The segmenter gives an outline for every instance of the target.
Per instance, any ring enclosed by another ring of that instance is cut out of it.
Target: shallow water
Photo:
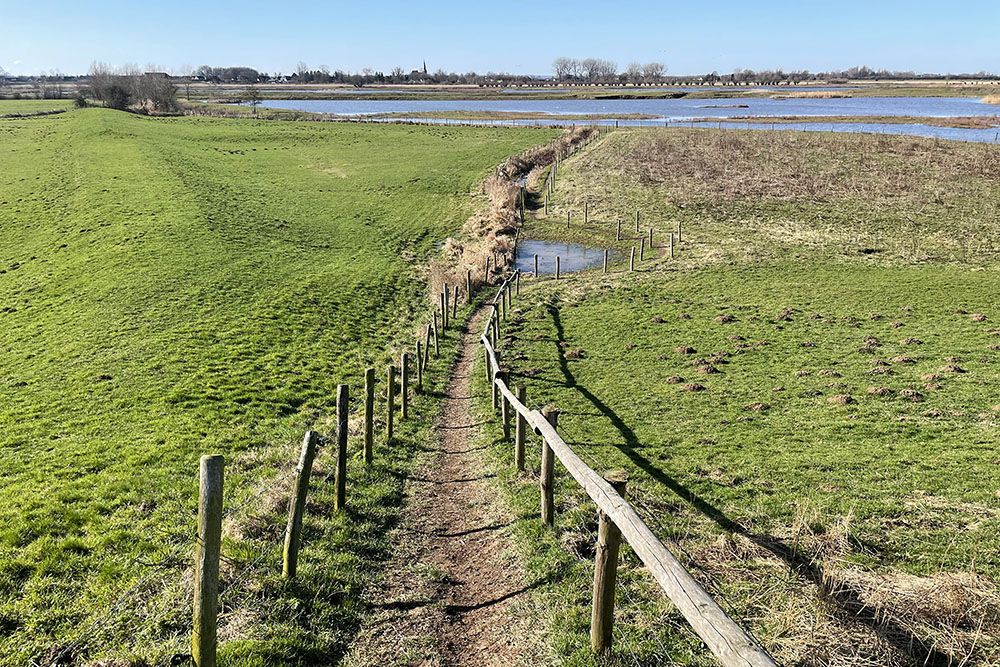
[[[915,116],[948,117],[1000,115],[1000,106],[986,104],[975,98],[901,97],[870,98],[857,97],[833,99],[798,99],[778,100],[766,98],[573,100],[267,100],[263,104],[268,107],[362,117],[379,114],[407,114],[406,118],[391,119],[439,124],[558,125],[590,124],[561,118],[559,116],[599,114],[609,116],[599,124],[629,126],[653,126],[674,125],[700,118],[718,119],[727,127],[726,118],[749,116],[764,119],[777,116]],[[795,129],[900,134],[980,142],[998,141],[1000,130],[949,128],[921,125],[903,125],[872,123],[842,124],[795,123],[776,125],[773,129]],[[546,118],[539,120],[478,121],[428,118],[425,114],[450,111],[517,112],[544,114]],[[751,129],[772,129],[767,122],[751,123]],[[649,115],[652,119],[638,120],[625,118],[635,114]],[[747,128],[747,122],[730,120],[738,127]]]
[[[555,274],[556,257],[560,257],[560,273],[570,273],[603,266],[604,249],[585,246],[575,243],[534,240],[519,240],[515,262],[516,268],[525,273],[534,273],[534,255],[538,256],[539,275]],[[619,261],[621,257],[617,251],[610,251],[609,262]]]
[[[342,115],[364,115],[402,113],[418,116],[433,112],[465,111],[541,113],[555,115],[587,115],[596,114],[622,117],[637,114],[652,116],[656,120],[689,120],[693,118],[729,118],[735,116],[779,116],[784,115],[841,116],[929,116],[946,117],[1000,114],[1000,107],[986,104],[975,98],[913,97],[856,97],[833,99],[797,99],[777,100],[768,98],[664,99],[536,100],[270,100],[262,102],[265,106]]]

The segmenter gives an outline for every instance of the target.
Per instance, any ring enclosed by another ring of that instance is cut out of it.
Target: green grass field
[[[0,102],[0,117],[4,116],[34,114],[38,113],[61,110],[67,110],[71,108],[73,103],[72,100],[34,100],[26,99],[22,100],[2,99]]]
[[[995,463],[1000,411],[1000,323],[996,209],[1000,152],[996,147],[894,138],[674,130],[615,132],[562,165],[551,216],[529,222],[526,236],[562,238],[625,250],[635,243],[632,212],[642,210],[642,231],[656,227],[657,249],[636,273],[582,274],[563,281],[544,280],[525,291],[502,348],[516,383],[526,385],[530,406],[559,406],[561,433],[595,470],[625,469],[630,476],[629,493],[640,512],[732,614],[760,637],[783,665],[948,663],[994,664],[1000,655],[999,474]],[[537,601],[568,664],[590,664],[586,642],[594,508],[564,475],[557,494],[557,534],[540,530],[536,520],[520,523],[516,533],[535,577],[546,580]],[[712,664],[681,618],[655,593],[631,554],[626,554],[616,638],[620,664]],[[534,517],[538,501],[534,479],[510,475],[509,446],[499,445],[494,459],[518,512]],[[665,238],[681,221],[685,237],[675,261],[664,258]],[[625,241],[614,241],[616,218],[625,220]],[[582,225],[583,201],[590,202],[592,223]],[[574,222],[567,230],[564,211],[574,211]]]
[[[198,456],[212,451],[228,457],[221,628],[224,665],[329,664],[341,653],[362,613],[357,597],[389,547],[379,537],[392,522],[419,428],[406,427],[404,442],[369,472],[350,473],[351,510],[332,516],[326,454],[320,454],[299,583],[287,584],[278,577],[288,478],[303,431],[312,422],[326,432],[338,382],[349,382],[357,400],[362,371],[368,364],[383,368],[388,354],[411,338],[426,308],[424,263],[473,210],[473,186],[506,156],[555,136],[555,132],[326,124],[185,118],[155,119],[88,108],[58,116],[0,121],[0,487],[0,665],[21,665],[63,654],[80,663],[101,658],[160,664],[173,652],[186,652],[190,628],[190,571]]]

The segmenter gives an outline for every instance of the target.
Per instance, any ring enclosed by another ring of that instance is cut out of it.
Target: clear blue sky
[[[289,2],[269,3],[252,0],[179,0],[131,2],[103,0],[0,0],[0,66],[13,73],[86,72],[92,60],[176,70],[185,65],[248,65],[267,72],[292,72],[298,61],[353,71],[366,67],[386,71],[397,65],[410,70],[426,59],[429,69],[492,71],[548,74],[552,60],[559,56],[608,58],[623,67],[630,61],[662,60],[672,73],[727,72],[739,67],[826,70],[859,65],[921,71],[1000,71],[1000,1],[842,0],[838,2],[783,1],[673,1],[486,3],[467,1]]]

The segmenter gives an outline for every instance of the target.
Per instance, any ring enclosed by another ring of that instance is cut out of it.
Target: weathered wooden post
[[[336,414],[337,418],[337,456],[335,474],[335,500],[334,509],[338,511],[344,509],[346,505],[347,457],[349,393],[347,384],[338,384],[337,391]]]
[[[438,358],[440,353],[439,342],[439,337],[438,320],[437,313],[436,310],[433,314],[433,320],[432,327],[435,358]]]
[[[515,295],[518,296],[520,295],[520,277],[521,273],[522,272],[518,271],[515,278]]]
[[[615,593],[621,536],[619,528],[604,512],[599,511],[599,525],[596,545],[591,628],[590,638],[593,652],[598,655],[610,653],[612,644],[612,634],[614,615]],[[608,473],[605,479],[624,498],[626,487],[626,480],[623,472]]]
[[[446,295],[443,290],[439,295],[439,299],[440,323],[442,328],[445,329],[447,328],[447,306]],[[437,312],[434,313],[437,315]]]
[[[635,247],[634,246],[630,249],[629,270],[634,272],[635,258]]]
[[[603,274],[607,274],[608,272],[609,250],[604,248],[603,259]]]
[[[639,257],[640,261],[644,261],[645,243],[645,237],[643,237],[640,241],[640,250]]]
[[[538,276],[538,255],[534,253],[533,259],[534,263],[534,268],[533,275],[536,279]]]
[[[452,308],[451,319],[457,319],[457,314],[459,298],[460,285],[456,284],[453,290]]]
[[[674,259],[674,234],[672,231],[669,235],[668,255],[670,259]]]
[[[560,256],[556,256],[555,279],[558,280],[560,279],[561,264],[561,260]]]
[[[567,228],[569,228],[571,224],[571,211],[567,211]]]
[[[290,579],[296,576],[302,526],[312,466],[316,451],[317,437],[315,431],[308,431],[304,437],[298,465],[296,469],[296,479],[292,496],[290,500],[283,552],[283,578]]]
[[[678,244],[681,243],[682,239],[682,224],[680,220],[678,220],[677,225],[677,240]]]
[[[540,478],[541,510],[541,518],[544,525],[550,526],[554,525],[554,453],[544,438],[542,444]],[[546,406],[541,412],[554,429],[558,427],[559,410],[552,406]]]
[[[366,464],[370,464],[373,459],[374,435],[374,407],[375,385],[375,368],[367,368],[365,374],[364,422],[364,440],[363,444],[364,454],[364,460]],[[420,344],[418,340],[418,350]]]
[[[651,226],[648,230],[648,245],[651,250],[654,246],[653,239],[654,230]]]
[[[407,420],[409,415],[409,369],[410,361],[408,351],[401,354],[400,366],[401,374],[401,412],[400,414],[401,420]]]
[[[488,255],[485,260],[484,279],[484,284],[490,284],[490,258]]]
[[[473,294],[472,289],[472,272],[469,268],[466,273],[466,289],[467,303],[471,303]]]
[[[584,220],[586,226],[589,222],[589,201],[585,201]]]
[[[449,285],[445,282],[443,289],[444,304],[443,315],[443,320],[445,328],[449,327],[450,321],[450,303],[451,301]]]
[[[423,392],[423,358],[421,340],[416,340],[415,357],[415,365],[417,373],[417,392]]]
[[[391,363],[387,367],[387,386],[386,390],[387,406],[386,444],[391,443],[394,433],[395,389],[395,368]]]
[[[516,466],[519,471],[525,470],[524,458],[527,423],[521,413],[517,411],[515,430],[515,437],[514,460]],[[516,391],[516,395],[519,402],[524,405],[526,401],[526,388],[522,385],[517,387]]]
[[[617,220],[616,233],[616,240],[619,241],[621,240],[621,220],[619,219]]]
[[[427,324],[425,338],[423,348],[424,346],[424,357],[423,362],[425,370],[426,369],[430,359],[430,355],[432,336],[432,328],[431,324]]]
[[[224,458],[220,455],[205,455],[200,458],[198,519],[195,555],[192,649],[193,662],[198,667],[215,667],[217,652],[217,629],[219,582],[219,566],[221,553],[222,516],[224,477]]]

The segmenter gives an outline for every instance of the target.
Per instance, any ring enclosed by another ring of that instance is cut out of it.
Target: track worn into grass
[[[385,585],[373,594],[372,605],[378,610],[367,624],[346,663],[350,665],[525,665],[537,647],[512,609],[530,588],[521,569],[513,559],[505,530],[515,520],[499,502],[480,458],[479,426],[473,413],[472,373],[485,311],[478,312],[462,332],[461,345],[443,401],[433,446],[424,465],[408,485],[408,507],[403,525],[394,537],[398,552],[387,570]]]

